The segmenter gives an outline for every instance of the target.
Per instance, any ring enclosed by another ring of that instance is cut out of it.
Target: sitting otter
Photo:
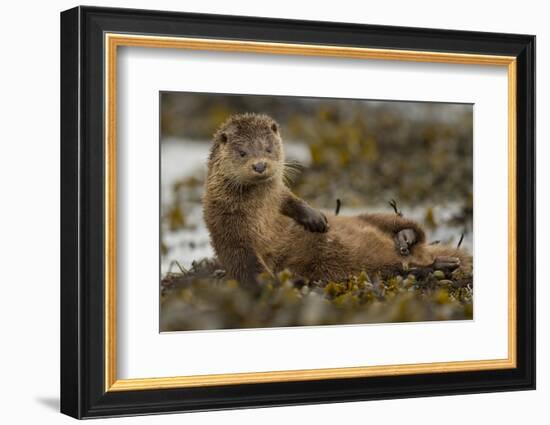
[[[341,280],[360,272],[405,271],[413,267],[426,267],[454,269],[469,261],[468,256],[455,248],[427,244],[423,229],[415,222],[395,214],[364,214],[352,217],[324,214],[293,194],[284,182],[284,152],[278,124],[267,115],[242,114],[230,117],[215,134],[209,158],[204,205],[204,216],[216,254],[228,275],[244,283],[255,283],[261,272],[275,273],[286,268],[299,276],[314,280]]]

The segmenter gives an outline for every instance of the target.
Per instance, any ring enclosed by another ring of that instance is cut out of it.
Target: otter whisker
[[[284,183],[288,186],[290,186],[293,182],[294,184],[294,176],[290,176],[290,175],[284,173],[282,176]]]
[[[288,185],[294,182],[297,175],[302,172],[305,167],[298,162],[294,161],[284,162],[283,176],[284,182]]]
[[[301,170],[302,170],[305,168],[303,164],[302,165],[299,161],[291,160],[290,161],[286,161],[285,160],[284,165],[290,168],[295,168]]]
[[[296,161],[291,161],[289,162],[284,162],[283,166],[284,164],[285,171],[292,173],[299,173],[303,171],[305,167],[300,163]]]

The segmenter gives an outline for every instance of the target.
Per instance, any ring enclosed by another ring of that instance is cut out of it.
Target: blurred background
[[[202,216],[201,198],[206,174],[206,165],[212,134],[231,114],[249,112],[268,114],[280,123],[287,159],[301,163],[305,167],[292,184],[292,190],[314,207],[334,212],[337,198],[342,202],[341,215],[378,211],[393,212],[389,202],[394,199],[402,213],[423,223],[428,231],[430,241],[456,244],[464,233],[463,246],[471,251],[472,239],[473,143],[472,139],[473,107],[468,104],[460,104],[240,95],[162,92],[161,97],[161,274],[189,268],[194,261],[214,256]]]

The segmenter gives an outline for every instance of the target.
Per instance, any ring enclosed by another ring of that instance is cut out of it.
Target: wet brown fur
[[[204,216],[216,254],[229,275],[243,282],[255,282],[258,274],[262,272],[275,273],[286,268],[300,276],[317,280],[340,280],[364,270],[368,272],[405,270],[417,266],[430,266],[438,256],[451,256],[460,258],[462,266],[470,266],[471,258],[462,251],[446,246],[427,244],[424,231],[418,223],[394,214],[365,214],[351,217],[322,214],[294,195],[284,183],[285,170],[283,145],[277,123],[267,115],[244,114],[233,116],[222,125],[215,135],[208,163],[208,174],[204,202]],[[395,233],[408,228],[415,229],[418,242],[410,248],[410,255],[404,257],[399,254],[394,241]],[[258,176],[251,168],[258,160],[267,163],[266,175]],[[325,216],[329,227],[324,229]]]

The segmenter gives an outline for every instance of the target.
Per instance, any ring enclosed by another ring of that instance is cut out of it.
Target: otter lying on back
[[[291,192],[284,182],[284,152],[278,124],[267,115],[243,114],[230,117],[215,134],[208,163],[208,173],[204,201],[204,216],[216,254],[228,275],[244,283],[254,283],[261,272],[275,273],[286,268],[300,276],[316,280],[340,280],[362,271],[402,270],[413,267],[457,268],[462,263],[469,262],[469,257],[454,248],[426,244],[424,231],[417,223],[394,214],[364,214],[353,217],[326,215],[310,206]]]

